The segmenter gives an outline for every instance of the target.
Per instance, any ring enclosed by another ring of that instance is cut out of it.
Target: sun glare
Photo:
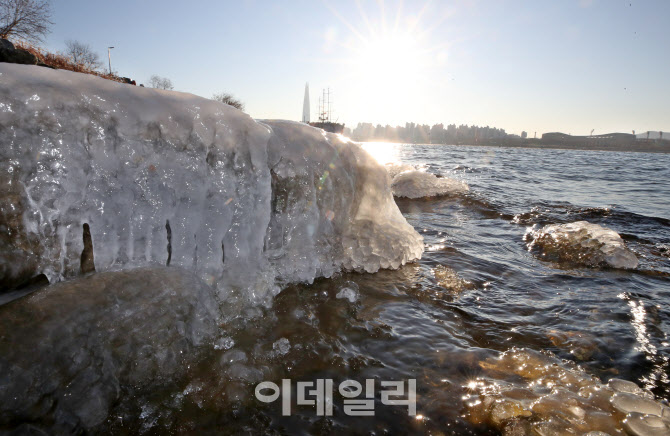
[[[378,119],[402,118],[401,113],[411,110],[420,110],[418,97],[430,91],[430,87],[434,80],[433,73],[437,66],[442,66],[446,57],[447,44],[434,42],[430,36],[441,23],[440,18],[430,17],[433,22],[429,25],[421,20],[427,15],[429,3],[411,15],[403,13],[402,2],[397,3],[396,10],[387,10],[390,6],[383,1],[378,1],[379,9],[374,11],[366,11],[359,2],[360,21],[353,22],[344,18],[336,8],[330,8],[333,13],[349,30],[348,36],[338,35],[335,31],[327,32],[326,39],[329,44],[339,44],[343,49],[342,53],[344,64],[343,75],[340,79],[350,97],[356,100],[356,105],[358,109]]]
[[[400,153],[399,146],[395,144],[383,142],[365,142],[361,144],[364,149],[378,161],[381,165],[390,164],[396,164],[400,163]]]
[[[417,78],[419,71],[425,60],[420,57],[422,49],[416,40],[409,34],[398,33],[389,35],[381,35],[365,42],[355,51],[354,62],[356,75],[362,87],[367,91],[397,89],[408,83],[413,83]]]

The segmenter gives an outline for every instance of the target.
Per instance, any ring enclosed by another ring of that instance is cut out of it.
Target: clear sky
[[[478,124],[504,128],[510,133],[560,131],[578,134],[656,130],[670,131],[670,0],[583,0],[357,1],[265,1],[255,0],[207,1],[141,0],[137,1],[53,0],[55,26],[43,44],[50,50],[62,50],[67,39],[89,43],[107,63],[107,46],[112,46],[112,68],[120,74],[145,83],[153,73],[170,78],[178,90],[209,97],[215,92],[228,91],[243,101],[252,117],[301,120],[305,81],[310,84],[313,119],[321,88],[331,87],[335,118],[353,127],[359,121],[387,124],[422,123]]]

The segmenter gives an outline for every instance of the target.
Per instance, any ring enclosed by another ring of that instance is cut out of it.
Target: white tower
[[[303,111],[302,122],[305,123],[309,123],[310,121],[310,107],[309,92],[309,88],[308,83],[306,83],[305,88]]]

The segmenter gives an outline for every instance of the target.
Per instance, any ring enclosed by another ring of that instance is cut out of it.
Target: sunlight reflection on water
[[[402,144],[383,142],[362,142],[361,146],[377,160],[381,165],[400,163],[400,151]]]

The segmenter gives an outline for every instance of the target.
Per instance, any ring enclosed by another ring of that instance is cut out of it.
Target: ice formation
[[[89,226],[95,270],[103,271],[128,265],[167,264],[193,269],[210,284],[217,284],[220,290],[241,289],[253,300],[263,300],[278,290],[278,284],[329,276],[342,269],[373,272],[381,268],[396,268],[421,256],[423,240],[405,220],[394,203],[384,168],[361,148],[347,139],[298,123],[275,121],[258,122],[226,105],[189,94],[129,86],[81,74],[20,65],[0,64],[0,186],[4,187],[0,200],[0,287],[8,288],[40,273],[54,281],[84,272],[85,224]]]
[[[548,225],[538,229],[532,229],[527,233],[526,238],[529,242],[529,250],[537,252],[542,259],[576,265],[593,267],[636,268],[638,264],[638,260],[635,254],[627,248],[619,234],[612,230],[586,221],[579,221],[571,223],[556,225]]]
[[[342,286],[336,296],[337,299],[346,299],[351,303],[355,303],[359,298],[360,294],[359,293],[359,288],[357,284],[353,282],[348,282],[343,286]]]
[[[471,282],[460,277],[456,271],[444,265],[437,265],[432,271],[438,285],[443,288],[455,293],[459,293],[469,289],[474,289],[475,285]]]
[[[395,176],[403,172],[416,170],[421,169],[408,164],[396,163],[391,164],[386,164],[385,166],[390,177],[392,181]]]
[[[666,435],[670,433],[670,408],[655,400],[652,393],[642,389],[633,382],[613,378],[605,385],[579,367],[570,362],[561,361],[549,353],[514,348],[498,356],[479,363],[484,373],[465,386],[469,393],[464,398],[466,403],[468,420],[475,424],[485,423],[506,434],[560,435],[575,434],[585,435],[598,434]],[[510,384],[504,380],[515,375],[522,383]]]
[[[391,179],[391,188],[395,197],[403,197],[413,199],[434,197],[452,195],[458,195],[466,192],[470,189],[465,182],[447,177],[439,177],[434,174],[419,170],[409,165],[395,165],[386,167]]]

